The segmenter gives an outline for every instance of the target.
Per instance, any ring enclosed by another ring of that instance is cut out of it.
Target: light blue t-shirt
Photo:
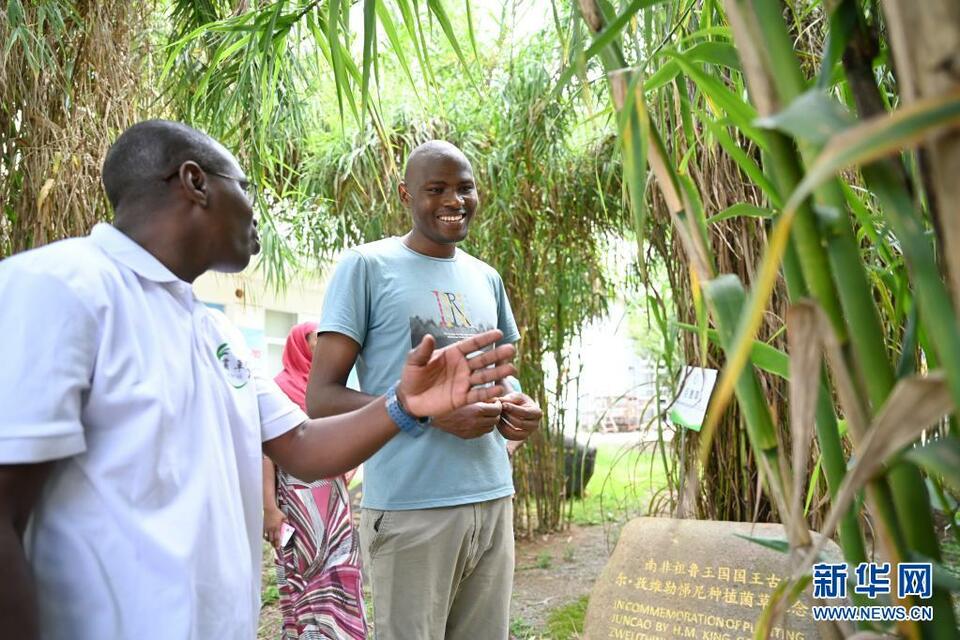
[[[501,344],[517,342],[519,335],[501,278],[494,268],[458,249],[454,257],[447,259],[424,256],[407,247],[399,237],[392,237],[347,250],[339,262],[326,293],[319,331],[343,333],[362,346],[355,364],[362,392],[380,396],[398,379],[409,350],[428,332],[436,337],[438,348],[487,329],[499,328],[504,334]],[[401,432],[364,464],[363,507],[386,510],[405,510],[469,504],[513,495],[512,473],[503,437],[495,430],[478,438],[466,440],[432,427],[417,439]]]

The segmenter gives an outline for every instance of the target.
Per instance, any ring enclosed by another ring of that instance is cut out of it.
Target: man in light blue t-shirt
[[[392,440],[365,464],[360,536],[366,572],[372,584],[375,634],[378,639],[440,640],[445,639],[507,639],[513,574],[512,475],[505,442],[525,440],[539,425],[541,410],[531,398],[515,389],[500,399],[471,405],[453,413],[430,418],[419,435],[405,434]],[[493,327],[503,331],[502,343],[514,343],[520,338],[501,277],[493,268],[456,247],[465,237],[479,203],[471,165],[461,151],[447,142],[432,141],[420,146],[410,154],[398,195],[411,212],[413,228],[406,236],[389,238],[348,250],[340,260],[326,295],[307,398],[309,414],[316,416],[338,414],[361,407],[395,380],[409,350],[429,332],[441,346]],[[355,364],[362,392],[346,389],[347,376]]]

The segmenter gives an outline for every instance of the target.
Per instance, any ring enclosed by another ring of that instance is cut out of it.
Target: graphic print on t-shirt
[[[436,305],[437,310],[436,317],[425,319],[419,316],[410,316],[411,346],[415,348],[428,333],[436,339],[436,348],[442,348],[481,332],[493,328],[484,324],[476,325],[470,318],[470,308],[465,296],[461,293],[433,290],[429,292]]]

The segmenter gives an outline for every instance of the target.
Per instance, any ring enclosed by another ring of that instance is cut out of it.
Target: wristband
[[[389,388],[386,394],[386,407],[388,414],[392,420],[401,431],[414,437],[418,437],[424,433],[430,418],[419,418],[408,413],[400,402],[396,392],[398,383],[394,383]]]

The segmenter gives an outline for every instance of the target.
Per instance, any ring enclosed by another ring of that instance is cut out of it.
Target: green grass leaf
[[[378,0],[364,0],[364,18],[363,41],[361,97],[361,109],[362,117],[365,121],[368,101],[371,70],[375,53],[376,24]]]
[[[651,93],[670,83],[675,78],[679,75],[680,71],[679,65],[675,61],[671,60],[658,67],[657,71],[650,75],[644,85],[645,92]]]
[[[733,395],[736,382],[749,361],[752,342],[766,313],[766,308],[779,274],[779,266],[784,254],[797,208],[819,185],[839,171],[851,165],[868,163],[918,143],[933,131],[960,124],[960,89],[947,94],[915,103],[892,114],[878,117],[848,129],[831,139],[786,203],[783,214],[778,218],[755,278],[748,305],[741,317],[736,337],[726,351],[727,361],[716,387],[711,410],[707,417],[703,430],[709,434]]]
[[[547,616],[547,629],[549,636],[552,640],[571,640],[582,637],[589,597],[583,596],[576,601],[556,608],[550,611]]]
[[[733,44],[728,42],[716,41],[709,41],[696,44],[689,48],[683,51],[683,56],[690,61],[724,66],[736,71],[740,71],[741,67],[739,58],[736,49]]]
[[[443,31],[472,83],[476,84],[468,64],[461,48],[449,17],[442,3],[442,0],[428,0],[427,4],[431,12],[437,19]]]
[[[757,119],[756,124],[763,128],[780,130],[797,139],[809,142],[818,146],[825,144],[828,140],[855,124],[855,119],[842,105],[819,89],[815,88],[800,95],[779,113]]]
[[[377,15],[380,23],[393,49],[399,63],[409,83],[419,98],[419,89],[412,75],[405,51],[405,47],[402,43],[396,24],[393,18],[383,2],[375,2]]]
[[[664,0],[634,0],[611,22],[605,26],[601,32],[597,35],[583,54],[583,60],[584,64],[613,43],[620,35],[624,29],[641,9],[664,2]],[[556,84],[555,92],[558,93],[563,90],[576,71],[574,67],[570,66],[562,74]],[[622,53],[618,53],[620,60],[620,68],[627,66],[622,57]]]
[[[782,198],[778,189],[757,164],[743,149],[726,130],[726,121],[715,121],[701,110],[698,110],[698,119],[715,138],[720,145],[734,161],[745,175],[752,180],[755,185],[759,187],[770,200],[774,207],[778,209],[782,207]]]
[[[938,475],[943,478],[943,482],[949,486],[955,491],[960,491],[960,439],[953,437],[948,437],[930,442],[921,447],[914,448],[905,453],[903,458],[917,465],[932,475]]]
[[[754,340],[749,361],[759,369],[766,371],[787,380],[789,379],[789,355],[782,351],[760,340]],[[707,329],[708,340],[721,347],[717,331],[713,329]],[[685,323],[677,323],[678,328],[694,333],[700,331],[696,325]]]
[[[773,217],[774,213],[770,210],[745,203],[738,203],[729,207],[723,211],[708,218],[706,221],[709,224],[738,217],[748,217],[768,219]]]
[[[786,554],[790,552],[790,545],[788,541],[783,539],[752,536],[742,534],[734,533],[735,536],[754,543],[766,548],[782,553]]]
[[[696,84],[709,104],[713,105],[723,111],[743,134],[758,143],[761,147],[765,147],[765,139],[761,131],[754,123],[757,115],[753,106],[735,94],[719,79],[697,67],[694,62],[678,52],[667,52],[677,63],[682,71]]]

